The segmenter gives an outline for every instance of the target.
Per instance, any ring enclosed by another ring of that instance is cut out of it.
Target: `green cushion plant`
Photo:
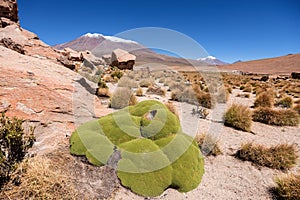
[[[197,187],[201,181],[202,176],[204,172],[204,161],[197,144],[191,137],[183,133],[180,124],[178,117],[168,110],[165,105],[157,101],[149,100],[138,103],[136,106],[130,106],[96,120],[91,121],[84,124],[77,128],[70,138],[70,152],[75,155],[82,156],[86,156],[89,162],[98,166],[109,164],[112,157],[116,156],[116,150],[121,155],[117,160],[117,175],[123,185],[129,188],[134,192],[143,196],[158,196],[166,189],[170,187],[176,189],[181,192],[187,192]]]

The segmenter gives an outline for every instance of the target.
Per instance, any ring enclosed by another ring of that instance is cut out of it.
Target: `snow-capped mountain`
[[[123,43],[121,42],[128,43],[133,43],[137,44],[137,42],[130,40],[123,39],[118,37],[112,36],[105,36],[101,34],[95,33],[88,33],[84,35],[81,37],[96,38],[106,38],[104,39],[109,40],[113,42],[119,42]]]
[[[69,42],[63,44],[57,45],[54,46],[54,48],[61,50],[65,48],[70,48],[77,51],[83,51],[87,50],[91,51],[97,56],[101,57],[102,55],[109,54],[115,49],[120,48],[125,50],[130,51],[137,49],[146,48],[134,41],[130,40],[128,40],[113,36],[106,36],[101,34],[95,33],[88,33],[86,34],[81,36]]]
[[[201,58],[197,59],[197,60],[205,62],[208,64],[213,65],[225,65],[229,63],[227,63],[222,61],[213,56],[208,56],[204,58]]]
[[[96,33],[87,33],[69,42],[63,44],[55,45],[54,48],[61,50],[65,48],[70,48],[77,51],[84,51],[88,50],[92,52],[95,56],[100,57],[104,55],[109,54],[110,55],[112,51],[118,48],[125,50],[137,56],[137,63],[143,64],[146,63],[158,63],[176,66],[187,66],[192,64],[197,66],[200,65],[205,65],[210,64],[205,61],[199,60],[193,60],[181,58],[174,57],[157,53],[135,41],[125,39],[113,36],[106,36],[102,34]]]

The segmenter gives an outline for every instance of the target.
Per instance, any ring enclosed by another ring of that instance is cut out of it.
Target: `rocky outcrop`
[[[300,79],[300,73],[298,72],[292,72],[291,75],[293,79]]]
[[[0,45],[15,51],[21,54],[25,54],[25,51],[22,45],[18,44],[17,44],[10,38],[2,38],[0,41]]]
[[[1,0],[0,3],[0,28],[3,28],[9,25],[16,24],[20,23],[19,22],[18,13],[18,9],[16,0]]]
[[[120,69],[127,69],[132,70],[135,63],[136,57],[135,55],[131,54],[126,51],[122,49],[117,49],[112,52],[111,61],[111,66],[115,66],[119,68]]]

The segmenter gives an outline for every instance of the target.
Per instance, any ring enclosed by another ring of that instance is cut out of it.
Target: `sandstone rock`
[[[95,66],[98,66],[107,64],[102,58],[96,57],[93,53],[89,51],[84,51],[86,52],[81,52],[83,56],[84,60],[86,60],[91,63]]]
[[[16,23],[18,24],[19,22],[18,13],[18,9],[16,0],[1,0],[0,3],[0,28],[3,28],[9,25]]]
[[[0,28],[0,40],[6,38],[11,38],[11,39],[14,43],[22,46],[24,50],[26,55],[43,57],[45,59],[49,59],[53,61],[54,63],[58,64],[57,60],[61,55],[61,53],[55,50],[51,47],[47,45],[40,40],[39,40],[37,35],[33,33],[19,27],[18,25],[14,24],[15,25],[11,25],[4,28]]]
[[[136,56],[127,52],[127,51],[121,49],[117,49],[112,52],[111,61],[111,65],[114,66],[118,67],[120,69],[129,69],[129,70],[133,69],[134,63],[135,65]]]
[[[60,57],[56,60],[66,67],[72,70],[75,70],[76,68],[76,63],[68,59],[68,57],[64,56],[62,56]]]
[[[25,54],[25,51],[22,45],[18,44],[17,44],[10,38],[2,38],[0,41],[0,45],[4,46],[5,47],[15,51],[21,54]]]

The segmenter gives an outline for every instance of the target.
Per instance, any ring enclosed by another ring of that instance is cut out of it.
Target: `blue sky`
[[[130,29],[145,27],[159,27],[171,29],[187,35],[195,40],[204,47],[209,54],[227,62],[233,62],[237,60],[250,60],[285,55],[291,53],[300,53],[300,0],[208,0],[204,1],[200,0],[171,1],[167,0],[162,0],[140,1],[135,0],[131,1],[105,0],[106,1],[92,0],[79,1],[73,0],[18,0],[20,20],[22,27],[34,32],[45,42],[50,45],[68,42],[87,32],[92,32],[101,33],[105,35],[114,35]]]

